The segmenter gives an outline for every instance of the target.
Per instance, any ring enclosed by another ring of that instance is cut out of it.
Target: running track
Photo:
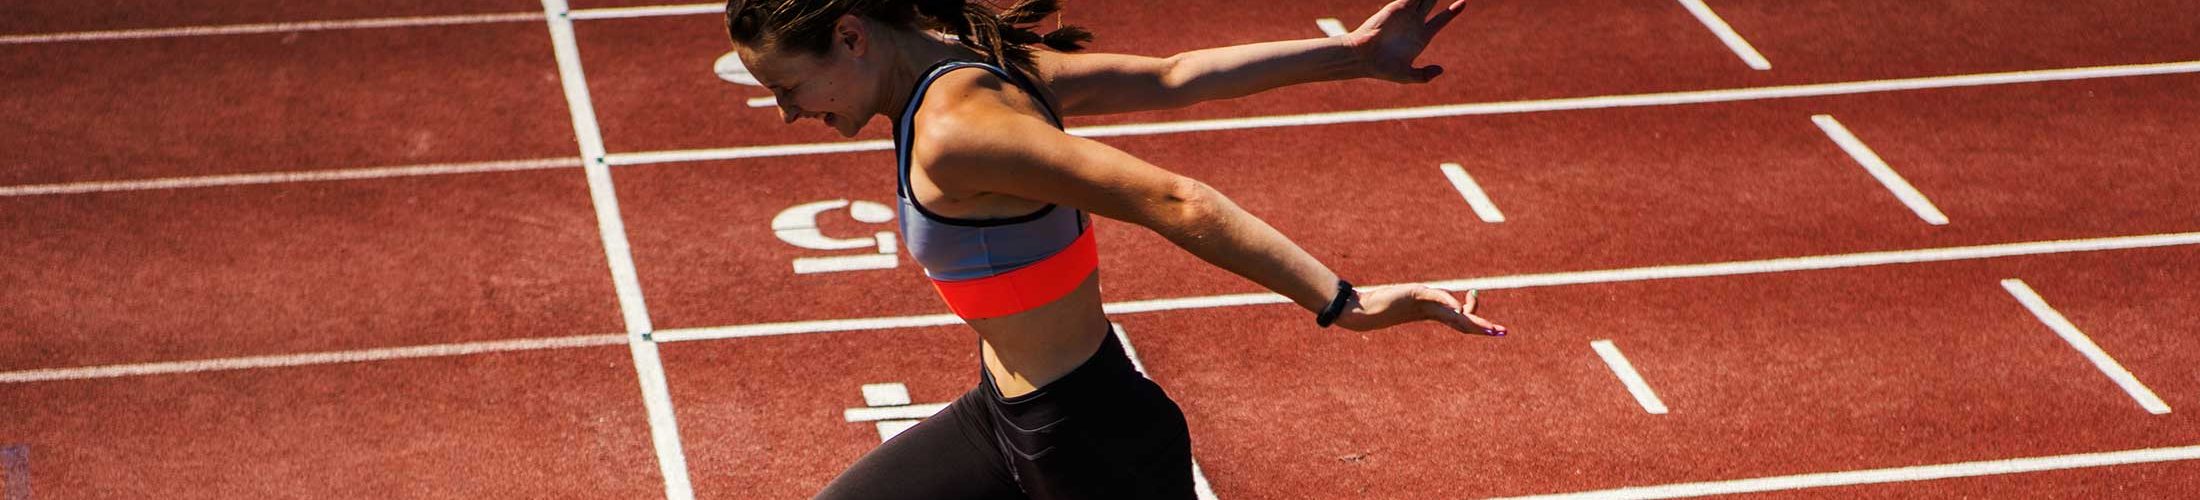
[[[2199,137],[2200,36],[2186,21],[2200,1],[2156,0],[2085,3],[1711,0],[1706,7],[1770,65],[1756,70],[1681,1],[1480,1],[1425,57],[1450,69],[1437,85],[1321,84],[1180,110],[1074,120],[1071,126],[1155,163],[1208,181],[1357,281],[1483,288],[1488,313],[1523,333],[1505,339],[1461,338],[1424,325],[1365,335],[1309,329],[1302,312],[1132,226],[1103,220],[1103,267],[1113,314],[1149,372],[1187,408],[1203,477],[1216,498],[1469,498],[1576,493],[1635,498],[1746,492],[1777,497],[2169,497],[2200,490],[2200,315],[2200,210]],[[880,439],[874,423],[848,421],[867,384],[901,383],[916,406],[948,400],[974,382],[975,351],[905,259],[879,252],[871,235],[892,229],[839,206],[892,200],[878,127],[851,143],[747,105],[765,92],[724,82],[710,71],[725,50],[711,6],[655,6],[643,0],[524,1],[237,2],[211,7],[122,2],[0,4],[0,110],[17,117],[0,142],[15,158],[0,184],[0,451],[0,493],[20,498],[465,497],[787,498],[808,495]],[[1212,0],[1151,4],[1078,0],[1067,19],[1101,33],[1098,49],[1157,54],[1228,43],[1316,36],[1319,17],[1356,23],[1373,2],[1322,0],[1249,8]],[[1455,164],[1497,210],[1473,207],[1443,165]],[[842,200],[815,216],[773,221],[792,207]],[[820,265],[854,270],[796,274],[798,259]],[[1874,156],[1898,182],[1868,172]]]

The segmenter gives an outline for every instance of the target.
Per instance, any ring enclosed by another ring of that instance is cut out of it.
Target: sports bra
[[[1083,211],[1051,204],[1024,216],[992,219],[957,219],[932,213],[914,199],[910,185],[911,149],[916,115],[932,82],[951,71],[967,68],[982,68],[1032,94],[1058,129],[1062,125],[1043,96],[1021,77],[987,63],[952,60],[933,66],[919,82],[895,130],[898,171],[898,216],[903,243],[954,313],[968,320],[1012,315],[1053,302],[1073,291],[1097,269],[1098,258],[1091,220]]]

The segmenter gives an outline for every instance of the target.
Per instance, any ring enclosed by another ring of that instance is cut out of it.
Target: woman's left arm
[[[1175,108],[1206,101],[1240,97],[1290,85],[1359,78],[1374,78],[1404,83],[1426,83],[1444,72],[1440,66],[1413,67],[1413,62],[1438,32],[1463,11],[1465,0],[1458,0],[1429,17],[1438,0],[1393,0],[1353,32],[1328,38],[1267,42],[1190,51],[1165,58],[1105,53],[1086,54],[1041,52],[1038,63],[1064,115],[1089,115]]]

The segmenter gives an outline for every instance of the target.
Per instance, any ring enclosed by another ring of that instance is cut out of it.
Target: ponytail
[[[1034,74],[1032,45],[1039,44],[1060,52],[1077,52],[1093,39],[1092,33],[1078,26],[1062,26],[1042,36],[1030,26],[1061,12],[1061,0],[1020,0],[1003,12],[986,0],[727,0],[727,32],[735,43],[750,46],[775,46],[797,48],[821,55],[830,47],[832,26],[841,16],[852,13],[895,27],[930,27],[954,36],[966,47],[987,57],[995,65],[1028,76]]]

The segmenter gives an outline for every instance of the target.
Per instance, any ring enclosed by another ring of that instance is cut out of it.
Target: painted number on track
[[[786,209],[775,216],[770,226],[780,240],[803,249],[825,251],[872,249],[869,253],[823,257],[803,257],[792,260],[793,270],[797,275],[895,268],[898,264],[897,241],[893,230],[880,231],[868,236],[849,238],[837,238],[825,235],[819,228],[818,217],[828,212],[845,210],[845,214],[858,222],[880,224],[891,222],[896,214],[886,205],[868,201],[837,199],[802,204]]]

